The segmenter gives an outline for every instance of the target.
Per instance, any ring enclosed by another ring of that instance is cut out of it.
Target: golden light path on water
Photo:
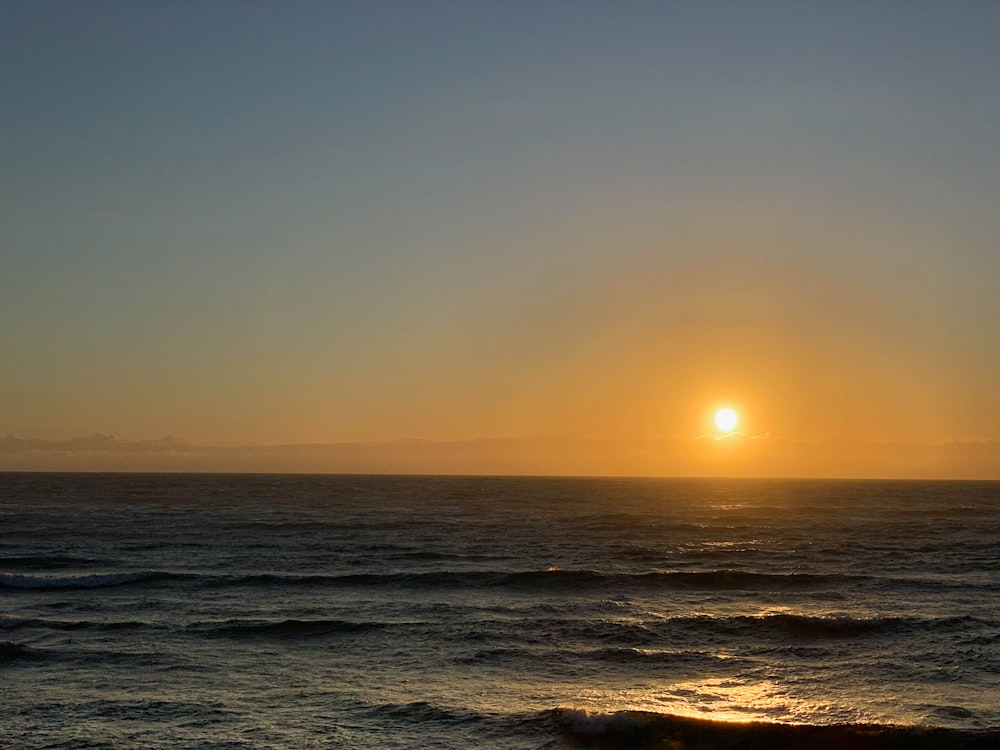
[[[894,716],[888,708],[903,696],[887,695],[865,707],[839,705],[827,699],[796,694],[795,686],[771,679],[747,680],[736,678],[710,678],[672,681],[627,687],[614,691],[586,690],[578,695],[573,707],[594,714],[603,714],[632,711],[664,714],[705,720],[736,723],[759,722],[776,722],[792,724],[845,723],[902,724],[911,723],[901,716]],[[734,654],[721,652],[715,655],[719,660],[735,658]]]

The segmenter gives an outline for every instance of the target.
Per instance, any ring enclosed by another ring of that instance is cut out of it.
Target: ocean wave
[[[292,619],[273,621],[242,619],[232,619],[219,622],[196,623],[188,627],[189,632],[202,632],[214,635],[237,637],[271,637],[288,638],[318,636],[334,634],[359,633],[385,627],[385,623],[373,622],[360,622],[331,619],[308,620]]]
[[[481,649],[470,655],[456,656],[455,663],[472,665],[489,664],[530,663],[539,658],[538,652],[528,649],[512,647],[495,647]]]
[[[642,656],[626,649],[645,649],[652,653],[663,652],[664,643],[671,647],[665,651],[685,651],[685,645],[702,644],[708,639],[725,639],[740,642],[746,647],[776,644],[783,648],[819,644],[834,640],[865,640],[883,637],[916,636],[937,633],[977,633],[997,627],[997,623],[966,616],[962,617],[932,618],[821,616],[774,613],[758,615],[735,615],[731,616],[689,615],[640,620],[627,618],[540,618],[532,622],[531,631],[556,642],[567,640],[595,642],[627,651],[605,651],[604,656],[610,659],[615,652],[625,659],[638,659]]]
[[[151,627],[150,623],[142,621],[124,621],[96,622],[85,620],[56,620],[41,618],[29,618],[12,615],[0,615],[0,629],[10,630],[28,628],[40,628],[64,631],[81,630],[91,629],[105,631],[111,631]]]
[[[640,711],[597,712],[563,707],[546,712],[557,732],[574,746],[642,750],[656,748],[685,748],[741,750],[830,750],[845,748],[892,750],[991,750],[1000,746],[1000,728],[973,730],[879,724],[788,724],[768,722],[730,722]]]
[[[102,561],[90,558],[54,554],[52,555],[27,555],[0,557],[0,568],[58,569],[58,568],[87,566],[101,563]]]
[[[238,584],[267,586],[268,585],[350,587],[379,587],[384,586],[407,587],[461,587],[490,585],[502,579],[506,574],[494,572],[468,571],[444,571],[438,572],[403,573],[311,574],[276,574],[270,573],[249,575],[237,578],[233,582]]]
[[[790,573],[759,573],[726,569],[710,571],[686,571],[650,574],[664,580],[682,587],[716,589],[787,588],[809,587],[834,583],[838,584],[868,579],[867,576],[828,574]]]
[[[405,722],[409,724],[416,723],[429,722],[441,725],[464,725],[481,722],[485,719],[483,715],[469,709],[456,709],[448,708],[424,701],[416,701],[411,703],[399,704],[390,703],[369,707],[366,712],[370,717],[385,721]]]
[[[114,573],[87,573],[69,574],[0,572],[0,588],[21,589],[74,589],[97,588],[189,578],[210,586],[307,586],[352,588],[373,587],[426,588],[478,588],[507,587],[530,591],[568,590],[583,593],[598,591],[720,590],[771,591],[830,588],[876,580],[869,576],[852,574],[766,573],[726,569],[707,571],[658,571],[635,573],[602,572],[597,570],[549,568],[517,571],[480,570],[453,570],[381,573],[309,573],[191,574],[152,570]],[[934,581],[901,578],[888,581],[895,586],[913,585],[919,587],[934,585]]]
[[[35,660],[44,658],[44,654],[25,645],[6,640],[0,640],[0,664],[22,660]]]
[[[688,588],[693,589],[778,589],[807,587],[860,580],[862,576],[827,575],[800,573],[759,573],[726,569],[709,571],[661,571],[638,573],[604,573],[592,570],[573,570],[550,569],[538,571],[527,571],[507,574],[493,582],[498,585],[523,586],[574,586],[587,585],[623,588],[664,589]]]
[[[975,618],[967,616],[934,618],[889,617],[813,616],[782,613],[760,615],[740,615],[732,617],[708,617],[678,618],[673,622],[681,622],[689,627],[721,630],[730,634],[736,634],[749,631],[756,634],[776,633],[785,636],[789,635],[805,638],[853,638],[887,634],[910,634],[919,632],[952,631],[995,625]]]
[[[867,580],[868,576],[797,573],[758,573],[734,570],[645,572],[641,573],[608,573],[595,570],[550,568],[546,569],[518,571],[472,570],[454,570],[419,572],[335,574],[256,574],[236,578],[233,582],[245,585],[284,585],[362,587],[368,586],[431,587],[461,587],[578,588],[582,587],[624,589],[772,589],[808,587]]]
[[[32,590],[49,589],[84,589],[110,587],[136,583],[166,580],[182,577],[181,575],[160,571],[139,571],[137,572],[77,574],[73,575],[42,575],[7,573],[0,573],[0,588],[6,588]]]
[[[615,664],[631,663],[636,664],[683,664],[713,662],[719,661],[722,657],[707,651],[695,650],[663,649],[631,647],[610,647],[606,648],[594,649],[581,654],[587,658]]]
[[[505,647],[482,648],[469,655],[465,655],[455,658],[456,663],[477,665],[488,664],[530,664],[542,657],[549,663],[561,660],[569,662],[581,659],[616,665],[644,665],[667,664],[673,665],[700,664],[719,661],[722,657],[707,651],[629,647],[609,647],[578,650],[572,649],[553,649],[542,652],[528,648]]]
[[[827,617],[786,614],[780,613],[760,616],[742,616],[731,619],[738,626],[746,626],[803,637],[849,637],[865,636],[885,632],[898,632],[909,629],[914,623],[909,619],[892,617],[884,618]]]
[[[488,562],[508,559],[507,556],[499,554],[488,554],[458,553],[435,550],[417,550],[408,549],[383,555],[384,558],[390,558],[396,560],[439,561],[482,562]]]

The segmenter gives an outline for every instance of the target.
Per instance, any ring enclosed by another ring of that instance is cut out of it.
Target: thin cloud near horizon
[[[57,441],[8,435],[0,438],[0,471],[132,471],[322,473],[465,474],[608,476],[713,476],[952,479],[1000,479],[1000,441],[951,441],[933,444],[872,442],[844,439],[815,441],[736,433],[721,441],[711,436],[656,438],[597,438],[554,436],[506,438],[486,437],[464,440],[401,439],[392,441],[264,444],[260,443],[206,443],[175,437],[131,441],[100,433]]]

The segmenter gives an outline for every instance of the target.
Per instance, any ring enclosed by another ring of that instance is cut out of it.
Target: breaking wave
[[[575,747],[598,747],[606,750],[617,749],[643,750],[657,748],[696,748],[703,750],[830,750],[843,748],[893,750],[987,750],[1000,746],[1000,729],[966,730],[912,726],[869,724],[804,725],[767,722],[729,722],[639,711],[624,711],[604,713],[571,708],[557,708],[547,713],[558,733]]]

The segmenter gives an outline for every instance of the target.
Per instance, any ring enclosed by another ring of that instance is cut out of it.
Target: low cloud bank
[[[722,440],[711,438],[605,439],[573,437],[489,438],[461,441],[400,440],[388,442],[309,444],[202,444],[179,438],[131,441],[101,434],[55,441],[12,436],[0,437],[0,471],[89,471],[470,474],[525,475],[819,477],[1000,479],[1000,441],[952,442],[937,444],[876,443],[840,440],[817,442],[791,440],[774,436],[754,437],[734,435]]]

